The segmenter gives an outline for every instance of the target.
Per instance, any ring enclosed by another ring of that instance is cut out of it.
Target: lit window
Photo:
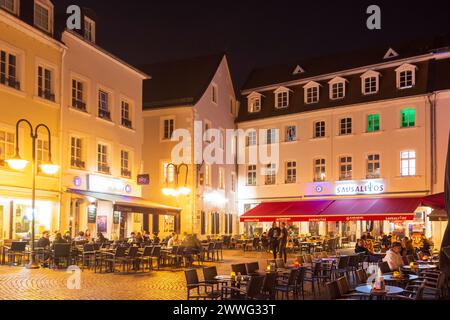
[[[253,131],[249,131],[247,135],[247,146],[253,146],[257,144],[257,135],[256,131],[252,130]]]
[[[256,184],[256,165],[249,165],[247,168],[247,185],[250,186],[255,186]]]
[[[0,130],[0,167],[5,167],[6,165],[6,160],[13,158],[15,154],[15,134],[7,131]]]
[[[287,91],[283,91],[281,92],[277,92],[275,97],[276,101],[276,108],[278,109],[287,108],[289,104],[288,92]]]
[[[276,165],[272,163],[273,164],[268,164],[266,167],[265,181],[265,185],[274,185],[276,182]]]
[[[407,109],[403,109],[401,112],[401,126],[402,128],[413,127],[415,126],[415,113],[416,113],[415,109],[411,109],[409,108]]]
[[[126,101],[122,101],[121,104],[121,122],[122,126],[132,129],[131,112],[131,108],[130,104]]]
[[[53,74],[52,70],[42,66],[38,66],[38,96],[44,99],[46,99],[51,101],[55,101],[55,95],[53,92]]]
[[[131,178],[132,172],[131,174],[130,165],[130,154],[128,151],[122,150],[121,151],[121,176],[125,178]]]
[[[99,91],[99,97],[98,95],[99,103],[98,116],[103,119],[111,121],[111,114],[109,104],[109,95],[106,91],[100,90]]]
[[[326,177],[326,163],[325,159],[321,158],[319,159],[315,159],[314,162],[314,181],[317,182],[325,181]]]
[[[297,172],[296,161],[290,161],[286,163],[286,182],[287,184],[296,183],[296,174]]]
[[[375,132],[380,130],[380,115],[378,114],[371,114],[367,116],[367,132]]]
[[[98,172],[106,174],[110,174],[110,170],[108,158],[108,146],[103,144],[98,144],[98,149],[97,154],[98,158],[97,160],[98,168]]]
[[[85,167],[85,163],[83,160],[83,141],[81,138],[75,137],[71,137],[71,167],[73,168],[80,169],[84,169]]]
[[[285,141],[288,142],[292,142],[297,140],[296,133],[296,126],[287,126],[286,128],[285,137]]]
[[[340,120],[340,135],[348,135],[352,134],[352,118],[344,118]]]
[[[0,54],[0,84],[8,86],[15,89],[20,90],[20,83],[17,77],[17,56],[13,54],[7,52],[1,49]]]
[[[380,155],[378,154],[369,154],[367,157],[367,179],[376,179],[380,177]]]
[[[414,151],[402,151],[401,154],[401,176],[415,176],[416,174],[416,152]]]
[[[78,110],[86,112],[86,105],[84,95],[84,83],[75,79],[72,79],[72,107]]]
[[[314,127],[314,138],[321,138],[325,137],[326,131],[325,121],[317,121],[319,122],[315,122]]]
[[[35,1],[34,8],[34,22],[35,26],[46,32],[51,32],[50,25],[51,27],[50,14],[51,16],[50,9],[42,4]]]
[[[340,180],[351,180],[352,178],[352,157],[344,156],[346,157],[340,157]]]

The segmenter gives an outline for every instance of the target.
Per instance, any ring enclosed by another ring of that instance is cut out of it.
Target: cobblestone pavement
[[[0,266],[0,300],[125,300],[181,300],[186,299],[186,290],[183,270],[174,271],[170,270],[155,271],[144,273],[119,274],[97,273],[85,269],[81,274],[81,289],[68,289],[67,284],[68,280],[71,275],[64,270],[52,270],[46,269],[28,270],[23,267]],[[232,263],[258,261],[262,269],[266,264],[266,259],[271,257],[268,253],[260,252],[244,252],[240,250],[225,250],[224,255],[224,261],[216,263],[208,262],[204,265],[216,265],[220,274],[230,274]],[[199,275],[203,274],[199,269]]]

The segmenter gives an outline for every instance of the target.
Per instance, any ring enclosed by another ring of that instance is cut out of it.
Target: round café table
[[[383,277],[385,281],[392,282],[398,282],[413,281],[418,279],[418,276],[416,275],[411,274],[403,275],[403,277],[399,278],[393,277],[393,275],[391,274],[384,274]]]
[[[433,270],[437,268],[437,265],[431,264],[418,264],[412,269],[410,265],[406,265],[401,268],[404,270],[410,272],[419,273],[419,274],[424,271],[431,270]]]
[[[387,285],[385,287],[385,293],[373,293],[372,290],[372,286],[370,285],[363,285],[356,287],[355,290],[360,293],[366,294],[376,298],[383,299],[385,296],[390,295],[396,295],[401,293],[405,290],[404,289],[400,287]]]

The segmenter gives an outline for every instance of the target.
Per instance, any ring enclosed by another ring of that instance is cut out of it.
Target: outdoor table
[[[418,273],[428,270],[433,270],[437,268],[437,265],[431,264],[418,264],[412,269],[410,265],[406,265],[402,267],[402,269],[408,271]]]
[[[419,278],[417,275],[409,274],[405,274],[401,277],[397,278],[392,276],[394,275],[392,274],[384,274],[383,277],[386,282],[393,283],[397,283],[401,285],[403,285],[408,282],[411,281],[417,280]]]
[[[401,293],[405,290],[404,289],[400,287],[387,285],[385,287],[385,292],[381,292],[377,293],[378,292],[372,292],[372,286],[370,285],[362,285],[355,288],[357,292],[369,295],[372,297],[377,297],[381,299],[386,296],[389,295],[396,295]]]

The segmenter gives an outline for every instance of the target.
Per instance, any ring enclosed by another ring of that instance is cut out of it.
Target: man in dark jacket
[[[279,238],[281,231],[276,222],[273,222],[272,228],[269,231],[269,233],[270,245],[273,252],[273,256],[275,260],[277,258],[277,254],[279,247]]]
[[[281,225],[280,236],[279,240],[280,244],[279,251],[280,258],[284,258],[284,262],[287,263],[287,250],[286,250],[288,238],[288,231],[286,227],[286,223],[282,221]]]

